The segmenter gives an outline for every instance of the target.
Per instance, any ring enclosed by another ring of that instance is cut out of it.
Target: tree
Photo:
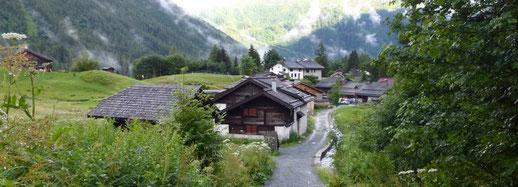
[[[301,81],[305,83],[310,85],[314,85],[318,83],[319,82],[318,77],[310,75],[306,75]]]
[[[232,67],[231,66],[231,61],[227,53],[226,54],[226,50],[222,47],[218,52],[218,57],[216,62],[224,63],[225,65],[226,72],[231,72]]]
[[[266,70],[268,70],[277,63],[283,59],[275,49],[271,49],[264,55],[263,60],[264,58],[264,65]]]
[[[181,69],[189,64],[189,60],[186,56],[185,54],[181,54],[177,52],[163,58],[163,61],[164,65],[167,65],[168,70],[166,74],[179,74]],[[164,75],[166,75],[165,74],[161,74]]]
[[[336,58],[335,60],[331,62],[330,68],[330,72],[331,71],[343,70],[344,68],[343,59],[339,58]]]
[[[349,56],[348,59],[345,69],[345,72],[349,72],[353,70],[357,70],[360,63],[360,61],[356,50],[353,50]]]
[[[261,61],[259,53],[254,49],[253,45],[250,45],[249,51],[248,52],[248,56],[254,59],[254,64],[255,62],[256,66],[262,69]]]
[[[247,55],[245,55],[240,59],[240,63],[239,68],[241,72],[241,74],[246,75],[250,75],[252,71],[253,72],[257,72],[261,71],[260,66],[259,68],[255,62],[255,59]]]
[[[205,105],[209,102],[209,97],[202,93],[197,93],[196,95],[190,94],[184,90],[179,89],[174,94],[179,100],[175,102],[175,106],[172,113],[173,125],[177,126],[177,130],[182,138],[183,144],[188,147],[193,147],[196,154],[196,158],[203,161],[203,165],[206,166],[217,161],[220,157],[220,149],[223,143],[221,137],[216,130],[216,121],[221,121],[221,117],[214,106]],[[185,72],[188,68],[182,68]]]
[[[518,184],[516,161],[518,157],[518,120],[517,116],[518,90],[518,52],[517,48],[518,38],[518,3],[505,1],[457,1],[447,2],[439,0],[402,0],[400,5],[409,12],[397,14],[389,23],[393,32],[398,34],[398,40],[405,42],[400,46],[387,46],[377,61],[383,63],[389,62],[388,70],[397,80],[394,89],[379,109],[385,112],[374,112],[371,121],[387,130],[383,134],[384,140],[391,140],[388,145],[379,147],[390,154],[393,160],[397,160],[395,170],[400,171],[418,168],[438,168],[441,185],[448,186],[512,186]]]
[[[145,56],[138,59],[133,62],[134,66],[133,68],[134,72],[133,73],[136,79],[146,79],[170,74],[171,66],[170,62],[173,62],[164,60],[164,57],[157,55],[148,55],[150,56]]]
[[[341,83],[339,79],[336,79],[336,81],[331,90],[331,93],[329,94],[329,98],[331,102],[331,104],[335,105],[339,105],[339,102],[341,95],[340,91]]]
[[[326,49],[322,42],[320,42],[319,46],[315,52],[316,57],[315,60],[315,61],[321,65],[325,68],[322,72],[323,75],[327,75],[329,71],[329,61],[326,54]]]
[[[99,65],[98,61],[89,58],[87,52],[82,50],[81,57],[75,58],[74,57],[73,62],[71,70],[73,72],[79,72],[93,70],[99,70]]]
[[[208,60],[214,62],[218,62],[219,50],[219,49],[215,44],[211,49],[209,55]]]
[[[237,56],[235,56],[232,67],[232,71],[231,74],[236,75],[240,74],[239,73],[239,62]]]

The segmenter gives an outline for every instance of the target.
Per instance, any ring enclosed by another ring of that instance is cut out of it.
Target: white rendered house
[[[319,79],[323,78],[322,77],[322,70],[326,68],[316,62],[312,61],[290,61],[292,62],[284,61],[280,61],[272,67],[269,71],[279,75],[285,75],[287,72],[291,80],[292,79],[302,79],[305,77],[303,76],[311,75],[316,77]]]

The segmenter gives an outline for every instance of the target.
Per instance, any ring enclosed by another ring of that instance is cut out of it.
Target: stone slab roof
[[[97,118],[111,118],[127,120],[132,119],[137,119],[151,121],[158,121],[169,116],[170,111],[173,107],[173,103],[179,99],[172,94],[181,87],[178,85],[158,85],[136,84],[122,91],[102,100],[98,105],[87,114],[88,117]],[[184,89],[189,90],[189,93],[197,92],[202,88],[199,86],[184,86]]]

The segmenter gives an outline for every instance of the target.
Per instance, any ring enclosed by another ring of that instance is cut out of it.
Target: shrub
[[[174,94],[178,97],[178,101],[174,104],[178,107],[174,107],[172,116],[173,120],[168,123],[176,127],[177,131],[182,138],[183,144],[189,147],[193,147],[195,155],[198,159],[203,160],[203,165],[206,166],[212,162],[216,162],[220,157],[220,150],[222,143],[222,138],[215,129],[215,118],[221,121],[215,106],[207,105],[208,99],[207,95],[200,93],[196,95],[182,93],[185,91],[179,91]]]
[[[93,186],[99,185],[122,186],[150,186],[175,184],[198,185],[211,185],[211,180],[200,169],[200,164],[191,156],[192,150],[183,147],[180,136],[174,132],[173,128],[158,125],[145,127],[137,124],[132,124],[125,130],[113,127],[113,123],[102,120],[74,121],[53,122],[44,120],[34,122],[24,121],[18,121],[10,123],[11,129],[0,133],[0,181],[22,185],[52,185]]]
[[[222,158],[218,165],[218,170],[216,174],[218,186],[256,186],[264,184],[268,178],[272,175],[275,168],[275,162],[271,151],[267,145],[262,142],[253,142],[246,145],[232,144],[234,143],[227,143],[222,150]]]
[[[99,62],[95,60],[89,58],[87,54],[83,51],[81,57],[73,59],[73,63],[71,69],[72,72],[79,72],[93,70],[98,70],[99,68]]]
[[[307,136],[311,134],[311,132],[312,134],[315,128],[315,118],[314,120],[312,116],[308,116],[307,130],[306,131],[303,135],[303,136]]]

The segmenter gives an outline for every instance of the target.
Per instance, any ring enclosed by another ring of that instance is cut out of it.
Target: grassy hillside
[[[41,116],[56,115],[62,118],[80,118],[85,117],[89,110],[96,106],[100,100],[116,93],[134,84],[140,83],[145,84],[178,83],[182,82],[182,75],[175,75],[160,77],[142,81],[108,72],[96,70],[78,73],[52,72],[41,74],[41,78],[38,84],[43,87],[43,92],[36,96],[37,115]],[[185,74],[185,80],[186,84],[197,85],[206,85],[210,89],[220,89],[240,79],[241,76],[218,75],[214,74],[198,73],[200,74]],[[30,95],[30,78],[21,76],[18,81],[18,87],[14,87],[14,93],[18,95]],[[6,71],[0,68],[0,82],[2,82]],[[0,89],[0,95],[4,94],[6,89],[3,83]],[[18,110],[15,114],[23,116]]]
[[[221,75],[217,74],[199,73],[194,73],[192,74],[185,74],[185,84],[192,85],[203,85],[208,86],[208,89],[221,89],[230,84],[240,79],[244,76],[240,75]],[[173,83],[175,84],[182,83],[183,77],[182,75],[171,75],[169,76],[164,76],[146,80],[144,82],[156,84],[165,83]]]

